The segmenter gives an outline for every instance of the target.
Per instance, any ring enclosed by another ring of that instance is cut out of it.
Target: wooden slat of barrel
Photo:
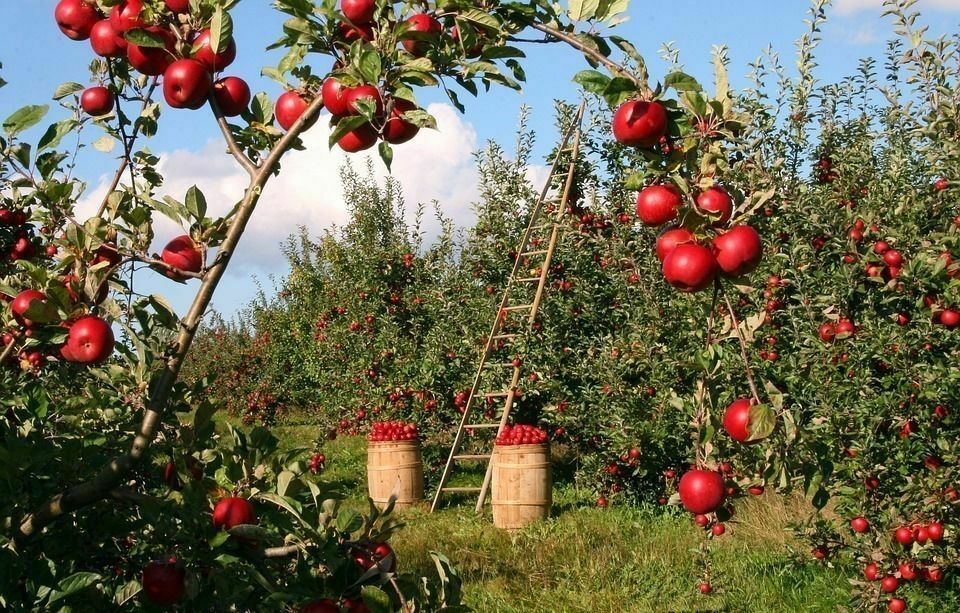
[[[510,530],[520,529],[531,523],[549,517],[552,503],[552,479],[549,444],[537,445],[496,446],[494,452],[492,482],[492,503],[494,523],[499,528]]]
[[[422,457],[419,441],[398,441],[394,442],[368,442],[368,458],[367,467],[369,495],[380,509],[386,506],[391,495],[396,493],[397,497],[395,505],[395,509],[405,509],[422,502],[424,498],[424,478]]]

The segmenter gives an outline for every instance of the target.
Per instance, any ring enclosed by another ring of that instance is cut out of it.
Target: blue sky
[[[559,46],[527,45],[527,83],[522,94],[501,88],[477,99],[460,96],[468,104],[466,117],[457,117],[437,90],[427,90],[417,94],[438,116],[441,130],[398,148],[394,173],[408,189],[408,204],[438,199],[456,220],[469,224],[469,202],[476,192],[470,152],[489,138],[511,143],[520,105],[532,106],[531,126],[539,133],[541,155],[553,140],[551,117],[552,101],[557,98],[575,99],[577,92],[569,79],[586,64],[574,51]],[[665,70],[657,52],[663,42],[673,42],[689,72],[710,83],[710,49],[715,43],[729,46],[733,86],[744,86],[747,66],[769,43],[780,53],[783,63],[792,68],[795,39],[803,32],[808,3],[804,0],[633,0],[629,22],[616,29],[618,34],[632,40],[648,61],[653,80]],[[286,167],[292,175],[267,191],[243,245],[248,253],[226,278],[214,303],[217,309],[230,314],[254,294],[253,275],[261,279],[284,270],[276,245],[300,223],[316,232],[344,219],[335,179],[345,157],[325,151],[326,130],[321,124],[307,135],[310,152],[293,158]],[[23,104],[47,102],[57,85],[65,81],[85,82],[92,54],[87,43],[74,43],[60,34],[52,18],[55,0],[6,0],[0,59],[8,86],[0,90],[0,115],[5,116]],[[215,126],[206,112],[165,110],[160,133],[148,145],[163,157],[171,195],[181,198],[188,185],[199,184],[215,209],[225,210],[241,195],[242,181],[218,144]],[[893,33],[888,20],[880,19],[882,0],[836,0],[831,19],[824,30],[818,75],[827,82],[854,72],[859,58],[882,55],[884,40]],[[244,0],[234,12],[235,33],[240,51],[236,62],[227,72],[247,78],[254,90],[278,94],[278,86],[259,75],[262,65],[274,65],[279,55],[262,50],[277,37],[284,17],[270,8],[267,0]],[[923,22],[931,25],[931,33],[956,32],[960,16],[960,0],[922,0]],[[96,199],[96,189],[117,162],[111,156],[88,149],[79,170],[90,185],[87,204]],[[184,312],[195,287],[182,287],[166,280],[145,277],[137,282],[140,291],[158,291],[169,295],[180,312]],[[157,234],[165,239],[177,229],[161,226]],[[100,136],[88,134],[90,142]]]

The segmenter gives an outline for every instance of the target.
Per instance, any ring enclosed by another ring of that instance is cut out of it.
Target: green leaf
[[[218,6],[211,20],[210,29],[210,42],[211,48],[214,53],[220,53],[228,47],[230,40],[232,36],[233,28],[232,18],[228,12],[224,11],[222,6]]]
[[[366,81],[370,83],[375,83],[379,81],[382,73],[382,64],[380,56],[376,49],[371,45],[365,45],[358,61],[358,67],[361,74]]]
[[[114,148],[116,144],[116,139],[108,135],[104,135],[92,143],[92,146],[98,151],[105,153],[110,153]]]
[[[36,149],[38,154],[42,151],[48,148],[56,148],[65,136],[78,126],[79,124],[76,120],[68,119],[56,123],[49,126],[47,130],[41,138]]]
[[[362,598],[364,603],[372,613],[391,613],[393,609],[391,601],[388,595],[382,590],[374,586],[364,586],[361,592]]]
[[[573,81],[582,87],[586,91],[594,94],[601,95],[606,89],[610,83],[611,79],[607,75],[595,70],[584,70],[575,75]]]
[[[155,48],[161,49],[166,47],[166,41],[159,36],[142,29],[135,29],[125,32],[124,37],[128,42],[140,47]]]
[[[13,137],[22,132],[32,127],[41,121],[49,109],[49,105],[28,105],[19,109],[12,114],[4,121],[3,126],[5,132],[9,137]]]
[[[201,221],[206,216],[207,208],[207,202],[203,194],[196,185],[189,187],[185,197],[185,205],[187,210],[197,221]]]
[[[393,159],[393,150],[389,143],[385,141],[381,141],[379,145],[378,149],[380,156],[388,170],[388,172],[391,168]]]
[[[74,82],[67,82],[58,86],[53,95],[53,99],[58,101],[73,94],[81,91],[85,89],[82,84]]]
[[[701,92],[703,88],[695,78],[682,72],[677,71],[669,74],[665,77],[663,82],[664,88],[672,88],[679,92],[684,92],[688,91]]]
[[[338,516],[336,522],[337,528],[340,532],[347,533],[351,533],[357,530],[361,527],[363,522],[360,514],[353,510],[348,509],[341,512]]]
[[[571,20],[578,21],[583,21],[593,19],[600,5],[600,0],[569,0],[568,14]]]
[[[757,441],[765,439],[771,435],[776,425],[776,414],[768,405],[761,405],[750,406],[749,417],[749,441]]]
[[[49,599],[48,604],[51,604],[87,588],[102,580],[101,575],[90,572],[77,572],[65,578],[58,584],[58,588]]]

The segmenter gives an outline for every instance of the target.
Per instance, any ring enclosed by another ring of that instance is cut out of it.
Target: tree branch
[[[110,195],[115,191],[123,175],[131,161],[131,150],[134,142],[139,135],[140,126],[133,122],[134,129],[129,139],[124,135],[123,122],[119,96],[116,97],[119,131],[121,135],[121,140],[124,150],[124,155],[121,164],[115,173],[100,205],[97,212],[96,217],[102,217],[106,209]],[[151,101],[152,96],[158,84],[158,78],[154,77],[144,97],[141,109],[141,114],[147,107]],[[113,78],[111,69],[111,80]]]
[[[230,129],[229,125],[216,100],[215,94],[211,91],[208,100],[211,108],[225,140],[229,151],[238,162],[247,172],[252,178],[256,173],[258,168],[249,157],[246,156],[240,149]]]
[[[227,235],[205,277],[187,315],[183,320],[178,338],[157,378],[138,431],[128,452],[110,462],[91,480],[73,487],[53,497],[21,521],[16,538],[21,541],[31,538],[56,519],[103,499],[109,492],[119,486],[123,478],[134,466],[142,461],[154,439],[167,405],[171,392],[204,314],[255,209],[264,187],[277,168],[283,156],[322,108],[322,98],[318,96],[285,136],[279,140],[251,180],[244,197],[230,226]]]
[[[755,384],[746,351],[746,343],[741,331],[739,323],[730,300],[725,290],[723,293],[726,306],[731,318],[733,328],[736,332],[740,347],[741,355],[744,364],[746,377],[754,400],[757,404],[761,404],[757,388]]]
[[[570,45],[594,61],[605,66],[616,75],[628,79],[636,84],[645,96],[651,96],[652,92],[647,84],[641,79],[621,65],[612,60],[593,48],[583,43],[574,36],[547,25],[535,23],[530,23],[531,27]]]

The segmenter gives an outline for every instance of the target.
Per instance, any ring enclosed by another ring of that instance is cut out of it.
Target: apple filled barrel
[[[391,496],[396,495],[395,509],[409,508],[423,501],[424,497],[424,473],[419,433],[416,425],[397,421],[374,423],[368,438],[368,458],[367,467],[369,496],[380,509],[386,507]]]
[[[552,504],[552,478],[550,449],[546,431],[531,425],[516,425],[506,427],[498,434],[492,460],[492,504],[494,523],[498,528],[509,530],[520,529],[532,523],[549,517]]]

